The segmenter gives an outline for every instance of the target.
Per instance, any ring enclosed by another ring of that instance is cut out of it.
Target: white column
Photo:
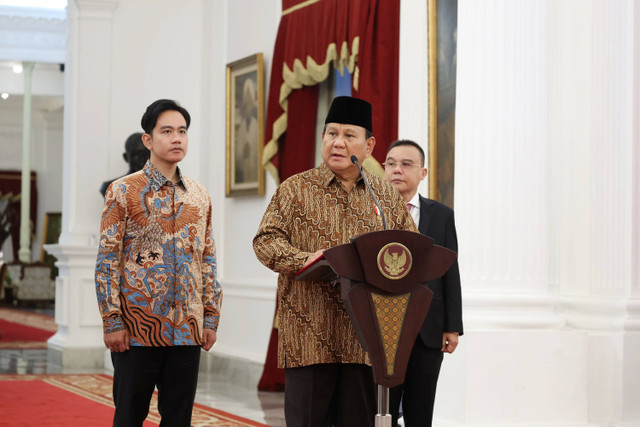
[[[550,31],[554,38],[550,51],[551,98],[554,108],[550,117],[551,175],[555,184],[549,188],[555,209],[553,216],[556,227],[552,243],[558,261],[552,273],[563,296],[563,308],[570,325],[590,329],[619,328],[624,318],[624,307],[631,277],[631,221],[633,101],[629,94],[633,87],[633,5],[632,1],[604,2],[565,1],[551,3],[556,21]],[[571,16],[571,25],[563,20]]]
[[[553,209],[548,200],[548,190],[557,183],[549,181],[547,63],[548,3],[534,0],[458,1],[458,63],[457,76],[455,209],[459,244],[459,259],[462,282],[465,333],[455,354],[445,357],[436,402],[435,414],[437,425],[458,426],[585,426],[587,421],[586,334],[564,330],[564,320],[556,314],[558,299],[550,280],[550,255],[549,216]]]
[[[59,245],[50,246],[46,249],[57,257],[60,274],[56,284],[56,320],[60,329],[48,342],[53,361],[65,367],[98,367],[103,365],[104,346],[102,339],[102,326],[95,295],[94,274],[102,199],[98,191],[100,183],[107,177],[106,162],[110,132],[109,119],[111,94],[112,48],[112,16],[118,0],[70,0],[67,7],[67,50],[65,68],[65,100],[64,123],[62,229]]]
[[[533,0],[515,2],[501,0],[490,2],[459,2],[456,152],[456,198],[455,202],[459,239],[461,271],[464,277],[465,317],[472,327],[520,329],[560,327],[564,322],[553,313],[556,302],[549,290],[549,254],[547,189],[548,191],[546,132],[547,125],[546,66],[546,3]]]
[[[634,308],[629,302],[629,294],[632,287],[633,251],[633,188],[633,144],[634,114],[633,110],[634,56],[634,3],[630,1],[576,1],[550,2],[550,16],[555,17],[550,27],[550,89],[552,110],[550,116],[551,177],[555,185],[549,188],[553,210],[552,255],[556,262],[552,270],[552,276],[562,297],[560,310],[570,328],[584,332],[588,338],[588,420],[599,425],[638,425],[637,397],[640,393],[640,368],[636,362],[640,342],[626,313]],[[635,411],[635,418],[629,416]]]
[[[23,65],[24,81],[23,104],[23,121],[22,144],[22,162],[21,185],[21,215],[20,238],[20,247],[18,253],[19,260],[26,263],[31,262],[31,237],[32,233],[30,219],[31,184],[31,152],[32,98],[32,79],[34,63],[26,61]]]
[[[631,264],[632,268],[630,296],[627,307],[627,316],[624,327],[622,374],[622,386],[620,412],[620,425],[640,425],[640,407],[637,402],[640,395],[640,364],[637,359],[640,352],[640,120],[636,119],[640,116],[640,6],[636,2],[633,6],[633,91],[633,119],[632,154],[632,177]]]

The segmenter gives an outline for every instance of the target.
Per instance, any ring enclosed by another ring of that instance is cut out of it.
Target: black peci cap
[[[331,123],[350,124],[360,126],[371,132],[372,132],[372,108],[370,103],[364,100],[347,96],[343,96],[334,98],[324,124]]]

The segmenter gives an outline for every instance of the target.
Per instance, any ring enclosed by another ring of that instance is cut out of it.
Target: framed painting
[[[457,0],[428,0],[428,27],[429,111],[428,115],[429,129],[429,197],[438,200],[452,208],[454,203],[455,149],[456,63],[457,51]]]
[[[57,268],[54,263],[58,260],[54,256],[46,252],[43,245],[58,243],[61,232],[61,223],[62,215],[58,212],[49,212],[45,214],[43,229],[41,252],[40,257],[40,261],[46,265],[50,266],[56,277],[57,275]]]
[[[247,195],[265,195],[265,178],[264,169],[261,161],[264,138],[264,80],[263,55],[259,53],[228,64],[226,70],[227,87],[226,112],[226,196]]]

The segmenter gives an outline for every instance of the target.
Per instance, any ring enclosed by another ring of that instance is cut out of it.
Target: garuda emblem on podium
[[[403,245],[399,243],[393,242],[384,246],[379,252],[377,258],[377,262],[379,270],[384,277],[393,280],[397,280],[406,276],[410,270],[412,265],[412,257],[410,251]]]

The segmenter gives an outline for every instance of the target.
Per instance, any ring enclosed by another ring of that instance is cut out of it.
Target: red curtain
[[[278,183],[297,173],[314,167],[316,118],[318,98],[318,84],[328,78],[330,69],[348,69],[352,76],[352,95],[371,102],[373,113],[373,133],[377,141],[373,156],[379,163],[383,163],[387,148],[397,137],[399,29],[400,0],[282,0],[283,11],[274,50],[265,129],[265,144],[263,164]],[[277,368],[277,328],[273,327],[263,374],[258,386],[259,390],[284,390],[284,371]]]
[[[282,137],[279,145],[280,171],[280,176],[282,180],[294,174],[314,167],[315,159],[315,140],[318,97],[318,85],[305,86],[292,92],[289,96],[288,101],[289,110],[296,113],[291,115],[293,119],[288,122],[287,133]],[[296,137],[286,137],[287,135]]]
[[[358,60],[360,73],[359,80],[359,87],[353,91],[353,96],[367,100],[372,104],[372,114],[373,132],[377,142],[373,155],[380,164],[384,162],[389,145],[397,139],[398,119],[399,31],[399,0],[375,1],[374,9],[369,15],[369,22],[365,30],[366,36],[361,38],[360,49]]]
[[[330,68],[341,69],[345,67],[352,73],[353,95],[369,101],[373,108],[373,133],[377,141],[374,157],[379,163],[383,162],[387,147],[397,136],[399,13],[399,0],[283,0],[283,14],[278,31],[274,52],[267,110],[265,147],[263,161],[266,168],[278,182],[314,166],[313,156],[315,141],[315,113],[317,106],[317,89],[313,93],[308,90],[328,78]]]

